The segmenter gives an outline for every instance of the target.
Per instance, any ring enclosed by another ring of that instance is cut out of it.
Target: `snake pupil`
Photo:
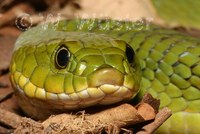
[[[62,69],[66,67],[69,61],[70,55],[69,51],[68,50],[65,46],[61,46],[58,50],[57,54],[56,55],[56,64],[58,68],[58,69]]]
[[[129,63],[133,63],[135,54],[134,50],[128,45],[127,44],[126,51],[126,55]]]

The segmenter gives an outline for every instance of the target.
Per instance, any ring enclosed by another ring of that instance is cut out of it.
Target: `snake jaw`
[[[119,102],[123,100],[127,100],[132,98],[136,93],[139,89],[135,89],[137,88],[135,84],[134,76],[129,74],[126,74],[126,75],[122,73],[116,69],[110,66],[105,66],[105,65],[102,67],[100,67],[95,71],[88,76],[88,86],[91,87],[87,89],[87,90],[89,94],[92,98],[98,98],[102,97],[104,98],[100,101],[98,103],[102,105],[106,105],[115,103]]]

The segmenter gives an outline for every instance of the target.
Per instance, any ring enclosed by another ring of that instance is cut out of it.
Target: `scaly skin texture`
[[[53,113],[99,104],[110,104],[133,98],[138,93],[139,88],[140,91],[136,98],[140,98],[145,92],[149,92],[155,97],[161,100],[161,108],[168,106],[173,112],[173,116],[157,131],[163,133],[196,133],[200,132],[199,124],[200,120],[200,47],[200,40],[171,30],[164,30],[152,25],[129,22],[124,22],[108,20],[86,20],[76,19],[68,21],[62,21],[58,23],[39,26],[22,34],[19,38],[16,43],[10,68],[11,72],[11,80],[15,89],[20,104],[22,108],[27,114],[36,118],[45,118]],[[57,54],[64,44],[70,53],[70,57],[67,66],[61,69],[57,67],[56,62]],[[133,48],[135,54],[130,52],[129,45]]]

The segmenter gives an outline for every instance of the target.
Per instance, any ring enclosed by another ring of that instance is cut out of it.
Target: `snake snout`
[[[123,73],[122,73],[119,71],[111,67],[102,67],[96,70],[96,71],[89,75],[88,79],[88,83],[89,87],[98,87],[105,84],[116,86],[121,86],[123,85],[124,77]]]

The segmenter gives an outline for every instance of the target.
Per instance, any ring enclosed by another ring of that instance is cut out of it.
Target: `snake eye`
[[[68,47],[62,46],[58,49],[58,50],[56,54],[55,60],[56,66],[58,69],[62,69],[66,67],[69,61],[70,57],[70,53],[68,49],[66,48]]]
[[[133,63],[135,54],[134,50],[130,47],[132,46],[127,45],[126,48],[126,52],[125,52],[129,63]]]

